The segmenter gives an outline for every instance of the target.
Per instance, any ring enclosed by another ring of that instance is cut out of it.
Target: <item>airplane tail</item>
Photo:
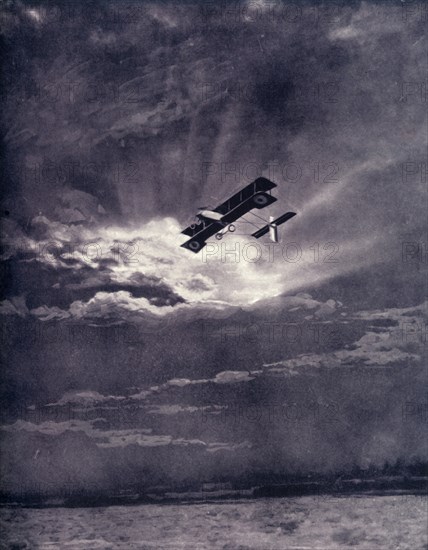
[[[278,232],[278,228],[276,224],[275,225],[273,216],[269,216],[269,235],[272,242],[278,243],[279,241]]]
[[[264,226],[252,234],[253,237],[258,238],[262,237],[269,232],[271,232],[271,237],[274,242],[278,242],[278,238],[277,229],[278,226],[284,223],[296,215],[296,212],[287,212],[275,220],[270,222],[268,225]]]

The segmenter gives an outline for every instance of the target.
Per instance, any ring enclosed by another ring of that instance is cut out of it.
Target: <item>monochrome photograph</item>
[[[2,0],[0,4],[1,104],[1,217],[0,548],[7,550],[346,550],[428,550],[428,120],[427,116],[428,4],[422,0]]]

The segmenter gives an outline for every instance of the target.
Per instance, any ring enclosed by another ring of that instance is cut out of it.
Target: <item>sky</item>
[[[3,295],[0,310],[2,318],[2,477],[10,491],[46,486],[56,494],[67,484],[107,491],[136,486],[191,484],[206,480],[275,473],[339,472],[354,465],[365,468],[401,459],[408,463],[426,459],[426,441],[422,435],[426,417],[427,212],[426,17],[423,4],[360,2],[322,4],[255,1],[230,4],[154,2],[127,3],[72,3],[8,2],[1,7],[3,57],[2,84],[3,195],[1,200]],[[180,247],[186,238],[180,233],[202,206],[212,208],[260,175],[275,181],[277,202],[268,210],[275,217],[290,209],[298,214],[280,228],[280,244],[250,238],[254,226],[238,222],[236,232],[194,254]]]

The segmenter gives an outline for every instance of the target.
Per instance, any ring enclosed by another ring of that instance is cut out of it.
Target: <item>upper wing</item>
[[[263,198],[263,204],[255,203],[252,196],[248,199],[241,203],[235,208],[223,216],[223,222],[228,224],[233,222],[237,220],[246,214],[254,208],[263,208],[277,201],[277,199],[271,195],[265,194]]]
[[[250,184],[234,195],[229,199],[215,208],[214,211],[220,213],[224,215],[237,207],[241,204],[249,199],[258,192],[266,192],[278,186],[266,178],[262,177],[259,177]]]

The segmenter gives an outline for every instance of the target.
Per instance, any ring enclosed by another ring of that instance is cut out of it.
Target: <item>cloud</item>
[[[244,441],[240,443],[213,443],[209,444],[207,451],[213,453],[220,451],[236,452],[237,450],[248,449],[252,449],[252,445],[249,441]]]
[[[99,423],[103,424],[106,420],[98,418],[91,421],[77,420],[73,420],[61,422],[47,421],[36,424],[27,421],[19,420],[13,424],[0,426],[3,431],[12,432],[17,431],[36,432],[42,434],[53,436],[58,436],[68,431],[77,432],[83,432],[89,437],[94,440],[97,446],[101,448],[112,447],[123,447],[132,444],[137,444],[141,446],[152,446],[167,445],[171,443],[173,438],[169,436],[160,436],[150,435],[151,429],[140,428],[131,430],[104,430],[96,429],[94,426]]]
[[[182,388],[191,385],[196,385],[212,383],[221,384],[234,384],[234,383],[251,381],[253,378],[248,371],[223,371],[216,374],[215,378],[205,379],[196,379],[192,380],[188,379],[173,379],[169,380],[164,384],[156,388],[157,391],[171,387],[178,387]]]
[[[70,313],[61,309],[56,306],[50,307],[45,306],[41,306],[30,310],[31,315],[38,318],[42,321],[63,320],[71,317]]]
[[[84,432],[89,438],[93,439],[96,445],[101,449],[124,448],[133,445],[150,448],[155,447],[175,446],[182,447],[197,447],[206,449],[212,452],[220,450],[227,450],[231,451],[245,447],[250,447],[248,442],[237,444],[211,442],[207,443],[199,439],[175,438],[169,435],[163,435],[151,434],[152,430],[143,428],[122,430],[101,430],[94,428],[94,424],[98,423],[103,419],[96,419],[90,422],[77,420],[62,422],[56,422],[48,421],[37,424],[20,420],[11,425],[6,425],[0,426],[1,430],[11,433],[24,431],[58,437],[62,434],[69,431],[74,432]]]
[[[333,357],[345,364],[353,364],[361,362],[366,365],[379,366],[383,366],[401,362],[405,364],[408,361],[420,360],[420,355],[403,351],[391,344],[391,335],[388,333],[379,334],[369,332],[355,343],[355,349],[351,350],[342,350],[334,352]]]
[[[36,8],[33,8],[26,10],[26,14],[34,21],[37,23],[41,23],[42,22],[44,18],[44,14],[42,10],[34,9]]]
[[[142,390],[137,393],[130,396],[130,399],[139,400],[143,400],[145,399],[152,394],[152,391],[148,390]]]
[[[72,317],[77,319],[92,318],[101,318],[105,319],[111,317],[126,318],[127,314],[148,313],[158,316],[165,315],[172,312],[174,306],[154,306],[145,298],[133,298],[129,292],[120,291],[111,293],[105,292],[99,292],[92,298],[88,302],[76,301],[71,304],[69,310]]]
[[[267,373],[275,374],[277,373],[283,375],[292,376],[302,374],[302,372],[313,369],[317,369],[324,365],[328,365],[328,356],[321,355],[313,353],[314,354],[304,354],[292,359],[265,364],[264,367]],[[331,362],[329,366],[332,366]]]
[[[117,401],[125,399],[125,397],[119,396],[105,396],[99,393],[99,392],[87,390],[88,391],[71,391],[62,396],[60,400],[54,403],[49,403],[45,406],[63,406],[68,404],[79,405],[85,405],[83,406],[93,405],[110,401]]]
[[[340,314],[343,306],[340,302],[329,299],[325,302],[314,300],[309,294],[303,293],[295,297],[286,297],[269,302],[270,321],[276,324],[278,315],[283,315],[284,310],[301,317],[286,318],[294,326],[300,326],[303,317],[304,323],[308,322],[307,313],[314,312],[309,321],[315,320],[316,326],[326,327],[329,337],[327,347],[332,348],[326,351],[320,351],[320,344],[323,340],[323,332],[319,332],[319,337],[310,347],[314,349],[300,354],[298,346],[294,356],[270,361],[248,363],[248,369],[237,369],[232,356],[228,361],[229,368],[204,377],[174,377],[155,385],[140,386],[122,395],[106,395],[90,390],[67,392],[62,398],[51,404],[59,406],[69,403],[91,406],[100,411],[102,403],[120,411],[136,402],[142,402],[142,407],[153,414],[170,415],[181,413],[191,413],[205,407],[205,403],[196,402],[186,403],[180,399],[188,395],[187,391],[190,387],[194,396],[202,395],[206,391],[203,387],[210,386],[209,392],[217,395],[215,387],[227,386],[231,387],[248,382],[263,380],[267,377],[290,377],[297,378],[303,375],[315,376],[321,370],[356,367],[379,368],[390,368],[402,365],[420,365],[424,354],[423,340],[407,342],[400,323],[407,322],[424,309],[424,304],[407,308],[395,308],[389,317],[388,326],[373,326],[374,321],[388,320],[381,311],[369,311],[349,313],[345,319]],[[351,337],[357,329],[360,334],[359,338],[351,340],[341,334],[341,327],[349,327]],[[281,345],[274,354],[279,355],[283,353]],[[223,330],[223,323],[220,317],[218,330]],[[328,308],[327,322],[325,319],[324,308]],[[248,312],[258,311],[253,306]],[[253,317],[251,323],[258,322]],[[225,330],[231,330],[228,324]]]
[[[322,282],[347,272],[351,272],[367,262],[367,251],[376,244],[373,240],[362,250],[362,244],[356,241],[335,245],[342,256],[346,254],[346,263],[338,256],[334,263],[315,263],[303,242],[297,244],[298,261],[289,261],[283,251],[285,245],[275,245],[274,261],[270,261],[268,249],[244,236],[234,236],[221,244],[211,243],[208,256],[191,254],[181,248],[180,225],[172,218],[155,219],[138,227],[102,226],[72,226],[51,220],[39,215],[33,222],[34,231],[38,234],[38,239],[16,241],[16,254],[14,260],[23,274],[21,283],[28,288],[29,299],[36,300],[35,315],[45,317],[67,315],[57,311],[47,311],[45,316],[39,308],[56,306],[63,309],[62,304],[51,302],[67,296],[75,302],[68,312],[73,317],[83,317],[88,313],[98,315],[97,310],[101,308],[111,315],[116,307],[120,311],[144,311],[164,313],[173,310],[166,307],[186,303],[193,308],[204,304],[209,308],[218,302],[232,307],[245,306]],[[303,307],[309,309],[316,303],[302,296],[290,298],[296,308]],[[256,262],[248,261],[245,246],[258,246],[259,258]],[[47,268],[53,281],[57,275],[57,282],[49,287],[46,281],[37,282]],[[328,315],[335,306],[332,300],[317,314]],[[32,254],[32,262],[23,263],[18,254]],[[51,303],[40,303],[44,295]],[[235,251],[232,255],[226,249]]]
[[[175,415],[182,412],[187,413],[193,413],[204,409],[200,407],[190,406],[184,406],[175,404],[173,405],[156,405],[151,408],[148,412],[150,414],[171,415]]]
[[[145,435],[139,431],[131,431],[123,430],[116,433],[108,433],[103,437],[103,441],[96,444],[101,448],[107,448],[126,447],[130,445],[137,445],[141,447],[153,447],[166,446],[172,444],[173,440],[172,436],[164,435]]]
[[[395,328],[387,332],[368,332],[350,346],[329,353],[319,354],[303,354],[294,358],[264,365],[268,373],[280,373],[291,376],[304,372],[313,372],[322,367],[329,369],[350,366],[358,366],[385,367],[399,364],[404,365],[410,363],[420,363],[423,352],[423,346],[419,345],[419,353],[412,353],[407,350],[407,344],[402,335],[402,331]]]
[[[361,31],[360,31],[351,25],[346,26],[334,29],[330,34],[330,38],[333,40],[346,40],[353,39],[357,38],[361,36]]]
[[[249,310],[268,309],[270,317],[273,318],[277,315],[286,312],[292,314],[300,312],[309,313],[304,317],[307,319],[316,317],[321,318],[328,317],[336,312],[343,307],[342,302],[330,299],[324,302],[313,298],[312,295],[306,292],[300,292],[294,295],[286,295],[260,301],[260,302],[251,306]]]
[[[212,381],[218,384],[230,384],[250,381],[254,379],[249,372],[239,371],[224,371],[217,374]]]
[[[0,302],[0,315],[17,315],[20,317],[26,317],[29,312],[25,302],[25,296],[16,296],[9,299]]]
[[[424,318],[428,318],[428,302],[427,300],[416,306],[397,308],[387,308],[380,310],[370,310],[357,312],[355,315],[356,318],[367,320],[381,320],[401,322],[405,321],[410,322],[423,319]]]
[[[1,426],[1,430],[8,432],[20,431],[41,433],[46,435],[57,436],[67,431],[81,431],[91,437],[99,437],[101,432],[95,429],[94,426],[95,422],[103,421],[103,419],[96,419],[91,422],[76,419],[62,422],[49,421],[45,421],[37,424],[22,420],[17,420],[15,423]]]

